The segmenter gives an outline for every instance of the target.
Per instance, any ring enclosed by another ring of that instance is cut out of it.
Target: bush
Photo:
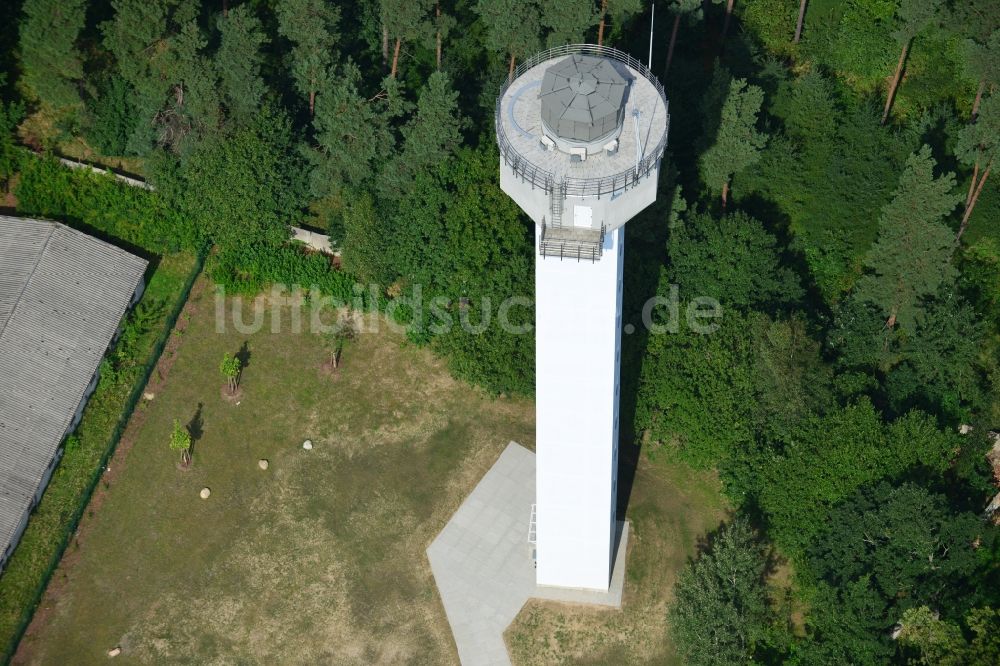
[[[111,238],[156,254],[181,250],[196,250],[204,244],[203,236],[191,221],[169,208],[158,193],[122,183],[109,174],[101,174],[82,169],[69,169],[52,157],[35,158],[27,153],[22,161],[21,178],[15,190],[19,213],[58,220],[88,232]]]
[[[346,303],[355,298],[361,299],[365,306],[369,306],[370,296],[366,293],[356,295],[354,291],[355,279],[350,275],[335,268],[327,255],[306,251],[292,244],[278,245],[262,245],[223,251],[213,256],[209,272],[215,281],[228,291],[249,295],[257,293],[267,286],[273,284],[296,286],[311,290],[316,289],[324,295]]]

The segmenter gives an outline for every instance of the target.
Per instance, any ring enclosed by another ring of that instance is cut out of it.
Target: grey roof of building
[[[540,91],[542,121],[560,138],[585,142],[594,141],[615,131],[623,120],[625,96],[630,82],[616,68],[612,60],[586,55],[573,55],[546,69]]]
[[[0,557],[7,550],[35,494],[116,331],[147,266],[146,261],[112,245],[55,222],[0,216]]]

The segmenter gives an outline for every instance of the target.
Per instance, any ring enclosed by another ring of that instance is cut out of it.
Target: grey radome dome
[[[570,141],[587,143],[596,141],[617,132],[623,122],[625,103],[629,82],[615,67],[609,59],[583,55],[573,55],[546,69],[539,94],[541,102],[541,115],[544,127],[558,138]]]

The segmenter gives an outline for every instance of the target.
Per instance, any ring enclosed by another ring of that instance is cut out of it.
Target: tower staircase
[[[597,262],[601,257],[605,234],[604,224],[600,229],[562,225],[566,194],[566,181],[551,183],[550,194],[550,216],[547,221],[543,216],[540,243],[540,252],[543,257],[557,257],[561,259],[573,259]]]

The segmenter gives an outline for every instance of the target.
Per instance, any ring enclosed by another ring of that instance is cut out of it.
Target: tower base
[[[629,527],[627,522],[618,522],[612,580],[608,592],[541,586],[537,586],[529,534],[530,509],[535,502],[535,454],[512,441],[462,504],[427,550],[428,558],[456,643],[463,666],[478,665],[511,664],[502,634],[530,598],[618,608],[622,601]]]

